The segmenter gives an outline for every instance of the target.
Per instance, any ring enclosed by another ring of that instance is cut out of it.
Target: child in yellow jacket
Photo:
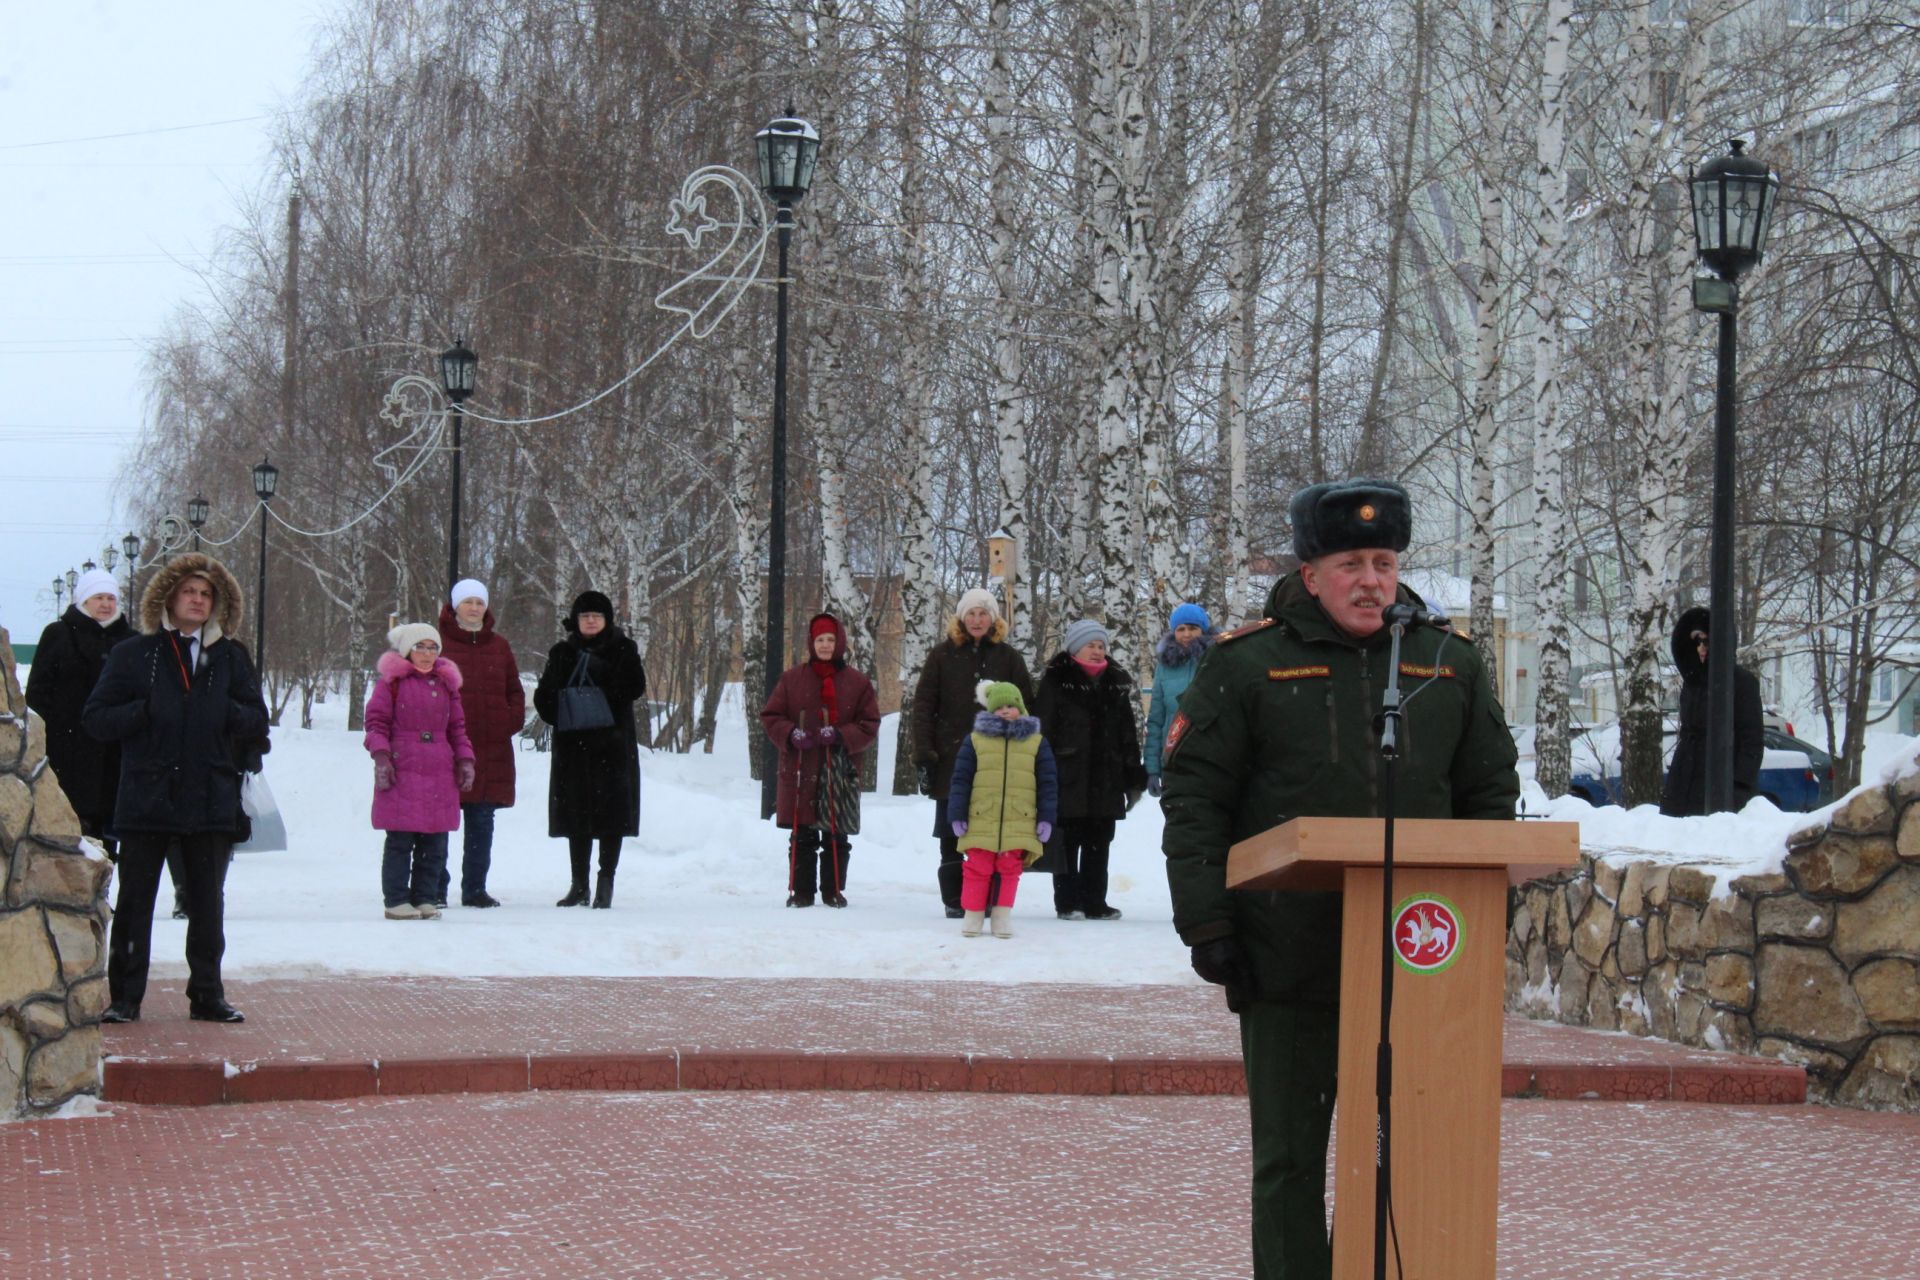
[[[966,850],[962,876],[963,937],[979,937],[985,919],[990,880],[997,873],[1002,880],[997,904],[992,909],[992,928],[995,938],[1011,938],[1010,913],[1021,872],[1040,857],[1057,815],[1058,795],[1057,772],[1053,753],[1040,732],[1040,720],[1028,715],[1019,689],[1011,683],[982,681],[976,694],[986,710],[976,716],[972,734],[963,742],[954,769],[948,807],[952,829]]]

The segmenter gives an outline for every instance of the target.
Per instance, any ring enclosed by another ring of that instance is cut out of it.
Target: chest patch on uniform
[[[1432,678],[1436,676],[1443,678],[1453,678],[1456,670],[1450,666],[1437,667],[1403,662],[1400,666],[1400,673],[1404,676],[1420,678]]]
[[[1175,718],[1167,730],[1163,746],[1163,757],[1171,757],[1184,737],[1191,724],[1190,719],[1183,713],[1176,713]]]
[[[1323,665],[1307,665],[1284,668],[1270,668],[1267,672],[1268,681],[1281,681],[1316,678],[1329,678],[1331,674],[1330,667]]]

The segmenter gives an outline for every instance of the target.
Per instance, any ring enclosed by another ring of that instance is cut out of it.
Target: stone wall
[[[1781,873],[1740,877],[1721,887],[1711,868],[1638,862],[1619,865],[1584,856],[1580,866],[1524,888],[1507,949],[1507,1007],[1527,1016],[1674,1040],[1695,1046],[1776,1056],[1806,1066],[1812,1095],[1841,1105],[1920,1112],[1920,773],[1911,765],[1897,781],[1860,788],[1826,820],[1793,835]]]
[[[98,1021],[108,1002],[104,966],[108,908],[104,897],[112,864],[81,836],[80,825],[46,760],[44,723],[26,709],[6,631],[0,628],[0,864],[6,871],[4,901],[0,903],[0,1119],[52,1110],[78,1094],[99,1094],[101,1049]]]

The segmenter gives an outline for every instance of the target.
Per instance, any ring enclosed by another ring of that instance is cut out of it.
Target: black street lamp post
[[[786,519],[786,431],[788,295],[788,252],[794,226],[793,207],[810,188],[820,145],[819,135],[809,123],[790,115],[774,120],[755,137],[761,187],[776,206],[775,226],[778,250],[775,373],[767,570],[764,694],[771,690],[782,669],[784,653],[784,575]],[[762,734],[762,818],[773,815],[776,806],[778,747]]]
[[[478,356],[466,347],[462,339],[456,338],[455,344],[439,356],[443,388],[452,405],[451,502],[448,532],[448,568],[447,585],[449,589],[460,579],[459,563],[462,499],[462,448],[463,402],[474,390]]]
[[[268,505],[277,491],[278,470],[263,456],[263,461],[254,467],[252,473],[255,492],[260,502],[260,533],[258,574],[255,607],[256,624],[255,666],[263,685],[265,676],[264,637],[266,612],[268,529]]]
[[[197,495],[187,503],[187,520],[192,530],[193,550],[198,552],[201,546],[200,539],[200,531],[209,517],[210,507],[204,496]]]
[[[121,543],[126,558],[128,571],[127,586],[127,595],[129,603],[131,603],[136,582],[141,541],[134,533],[130,532],[122,538]]]
[[[1696,309],[1719,316],[1711,520],[1707,733],[1705,751],[1705,811],[1711,813],[1734,809],[1733,781],[1735,656],[1738,626],[1733,597],[1738,279],[1761,260],[1777,196],[1778,182],[1764,162],[1743,154],[1744,140],[1732,139],[1726,156],[1715,157],[1690,177],[1690,193],[1700,259],[1714,274],[1693,279],[1693,298]]]

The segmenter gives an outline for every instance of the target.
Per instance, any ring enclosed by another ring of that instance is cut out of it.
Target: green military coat
[[[1229,892],[1224,881],[1230,845],[1298,816],[1383,816],[1376,718],[1386,684],[1390,638],[1387,628],[1362,641],[1338,629],[1294,572],[1276,584],[1266,603],[1267,623],[1227,636],[1203,657],[1169,730],[1163,765],[1164,838],[1176,929],[1189,947],[1228,935],[1237,938],[1254,965],[1262,1001],[1337,1003],[1341,922],[1339,893]],[[1396,775],[1398,817],[1511,819],[1518,794],[1515,745],[1476,650],[1465,640],[1419,626],[1402,640],[1402,697],[1435,678],[1405,705]],[[1422,603],[1403,585],[1400,599]]]

